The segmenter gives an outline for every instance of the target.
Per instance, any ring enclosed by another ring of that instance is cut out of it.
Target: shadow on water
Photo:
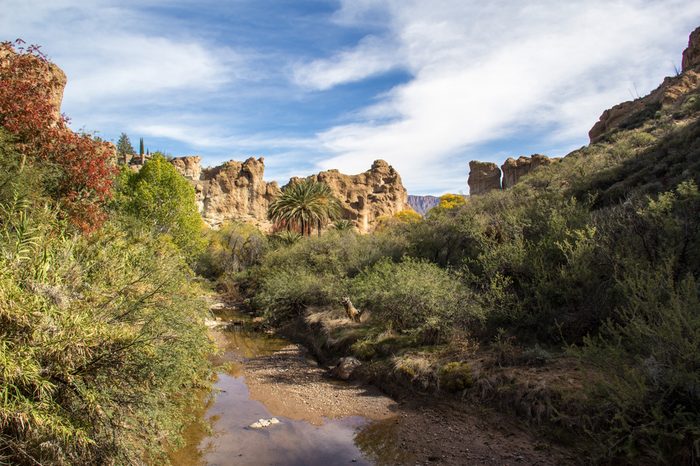
[[[374,422],[362,417],[354,416],[337,419],[325,419],[320,426],[304,421],[279,417],[281,423],[265,429],[250,429],[249,425],[261,418],[267,419],[276,416],[262,403],[252,399],[242,370],[246,362],[254,358],[270,355],[288,345],[288,341],[251,330],[250,319],[245,315],[229,311],[225,321],[237,323],[211,332],[220,350],[214,362],[219,367],[212,392],[202,392],[193,411],[195,419],[184,431],[185,446],[169,454],[174,465],[300,465],[400,464],[410,460],[403,456],[395,439],[396,419]]]

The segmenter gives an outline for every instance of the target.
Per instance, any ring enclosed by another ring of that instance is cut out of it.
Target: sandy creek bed
[[[527,433],[496,417],[485,423],[479,413],[455,410],[454,406],[412,401],[397,403],[372,386],[335,381],[309,357],[303,348],[286,340],[250,330],[250,318],[233,310],[227,310],[220,319],[243,324],[212,329],[211,334],[221,351],[215,362],[224,366],[217,373],[213,392],[201,394],[201,406],[194,408],[199,420],[185,430],[186,446],[170,453],[174,465],[257,465],[324,466],[358,464],[374,465],[417,464],[560,464],[569,462],[545,445],[537,443]],[[247,427],[258,419],[278,418],[281,423],[262,429],[252,429]]]

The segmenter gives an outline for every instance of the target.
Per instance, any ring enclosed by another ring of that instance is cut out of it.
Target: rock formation
[[[252,157],[243,162],[229,161],[217,167],[201,169],[201,157],[193,156],[174,158],[171,163],[186,177],[191,180],[194,185],[198,204],[202,216],[206,223],[213,227],[217,227],[226,221],[233,220],[252,223],[264,230],[269,230],[272,226],[267,218],[267,211],[270,203],[280,192],[277,182],[267,182],[263,181],[264,167],[264,159]]]
[[[182,156],[171,160],[171,162],[180,173],[186,178],[193,181],[200,180],[202,170],[201,169],[201,157],[197,156]]]
[[[517,159],[512,158],[508,158],[501,167],[503,175],[502,185],[502,189],[506,189],[513,186],[524,176],[540,166],[550,164],[553,160],[544,155],[539,154],[535,154],[529,157],[522,156]]]
[[[408,195],[407,201],[410,207],[418,213],[424,215],[431,209],[437,206],[440,202],[440,198],[435,196],[427,195],[422,196],[412,195]]]
[[[56,121],[60,118],[60,111],[65,87],[67,83],[67,78],[65,74],[57,65],[30,55],[24,55],[29,59],[35,61],[38,66],[35,68],[42,71],[36,76],[26,76],[33,81],[37,78],[39,83],[42,87],[46,87],[54,114]],[[11,61],[20,57],[10,47],[4,46],[0,46],[0,68],[8,67]]]
[[[682,56],[682,71],[688,71],[700,67],[700,26],[690,34],[688,45]]]
[[[700,27],[690,34],[688,48],[683,52],[682,73],[677,76],[665,78],[662,84],[648,95],[633,101],[624,102],[604,111],[599,120],[588,133],[591,143],[601,140],[603,136],[612,130],[633,128],[639,126],[646,120],[653,117],[657,111],[663,108],[678,108],[684,103],[691,91],[700,88]]]
[[[334,169],[318,173],[306,178],[326,183],[341,203],[342,209],[342,218],[354,221],[359,232],[368,232],[379,218],[390,216],[409,208],[407,201],[407,192],[397,171],[384,160],[376,160],[368,171],[355,175],[345,175]],[[294,182],[300,178],[292,178],[289,183]]]
[[[495,189],[496,190],[501,189],[501,171],[495,163],[490,162],[470,161],[469,166],[470,170],[468,180],[470,195],[480,195]]]

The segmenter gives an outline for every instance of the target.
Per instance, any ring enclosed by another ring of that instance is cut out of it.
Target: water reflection
[[[221,351],[216,357],[215,363],[219,365],[213,392],[202,394],[195,412],[197,421],[188,426],[184,434],[186,446],[169,454],[174,465],[279,465],[302,466],[323,465],[372,464],[381,459],[377,453],[382,447],[375,446],[369,438],[355,444],[355,438],[363,438],[361,429],[369,424],[367,419],[355,416],[329,420],[325,419],[321,425],[314,425],[305,421],[279,417],[281,424],[258,430],[247,428],[250,424],[260,418],[269,418],[275,416],[263,403],[251,399],[248,387],[242,370],[247,359],[272,354],[289,344],[287,341],[252,331],[250,327],[250,320],[238,313],[227,317],[241,325],[229,325],[226,330],[216,330],[212,333]]]

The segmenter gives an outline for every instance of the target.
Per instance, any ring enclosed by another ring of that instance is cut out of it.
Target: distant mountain
[[[417,212],[422,215],[426,215],[427,211],[435,207],[439,204],[440,198],[435,196],[428,195],[422,196],[412,195],[408,195],[408,204]]]

